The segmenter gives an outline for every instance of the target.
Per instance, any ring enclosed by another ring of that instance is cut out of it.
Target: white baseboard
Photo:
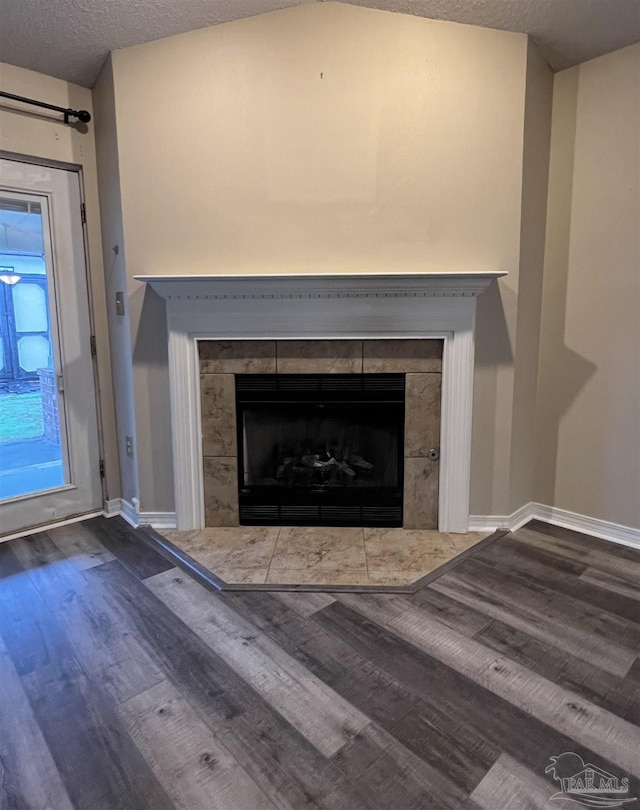
[[[536,519],[547,523],[594,536],[606,540],[627,546],[640,549],[640,529],[637,529],[539,503],[530,502],[510,515],[495,516],[484,516],[472,515],[469,519],[469,531],[487,531],[499,529],[506,529],[514,531],[526,524],[529,520]]]
[[[115,515],[119,515],[134,528],[138,528],[141,525],[150,525],[156,529],[174,529],[177,527],[176,512],[139,512],[137,499],[133,499],[133,502],[123,499],[115,499],[105,503],[105,516],[110,517]],[[107,503],[109,512],[107,512]]]
[[[139,524],[149,525],[156,529],[176,529],[177,525],[176,512],[141,512],[139,515]]]
[[[107,518],[111,518],[117,516],[121,514],[122,506],[122,501],[119,497],[118,499],[105,500],[103,506],[103,516]]]
[[[134,528],[138,528],[141,522],[139,514],[135,504],[125,499],[120,499],[120,514],[122,518]]]
[[[519,528],[530,520],[533,516],[531,510],[533,504],[527,503],[510,515],[490,515],[486,516],[478,515],[470,515],[469,520],[469,531],[488,531],[500,529],[505,529],[513,531]]]
[[[532,502],[532,517],[551,524],[591,535],[620,544],[640,549],[640,529],[637,529],[558,508]]]

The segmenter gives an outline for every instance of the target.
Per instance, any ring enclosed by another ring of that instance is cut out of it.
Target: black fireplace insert
[[[275,374],[271,375],[235,375],[238,436],[238,480],[240,525],[253,525],[402,526],[405,387],[405,374]]]

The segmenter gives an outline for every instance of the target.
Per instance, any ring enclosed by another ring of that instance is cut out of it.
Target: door
[[[48,167],[5,158],[0,165],[0,536],[102,509],[102,488],[87,275],[81,209],[80,178],[76,171]]]

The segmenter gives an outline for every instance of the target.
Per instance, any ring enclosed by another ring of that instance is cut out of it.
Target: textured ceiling
[[[0,0],[0,60],[91,87],[108,53],[113,50],[229,21],[319,0],[48,0],[44,3],[33,0]],[[640,40],[640,0],[350,0],[352,4],[443,20],[530,34],[554,70],[562,69]]]

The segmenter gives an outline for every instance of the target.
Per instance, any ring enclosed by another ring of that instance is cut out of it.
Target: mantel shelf
[[[265,299],[371,297],[475,297],[484,291],[492,281],[506,275],[505,271],[470,271],[458,272],[398,274],[392,273],[379,274],[247,275],[139,275],[133,278],[148,285],[165,300],[214,299]]]

